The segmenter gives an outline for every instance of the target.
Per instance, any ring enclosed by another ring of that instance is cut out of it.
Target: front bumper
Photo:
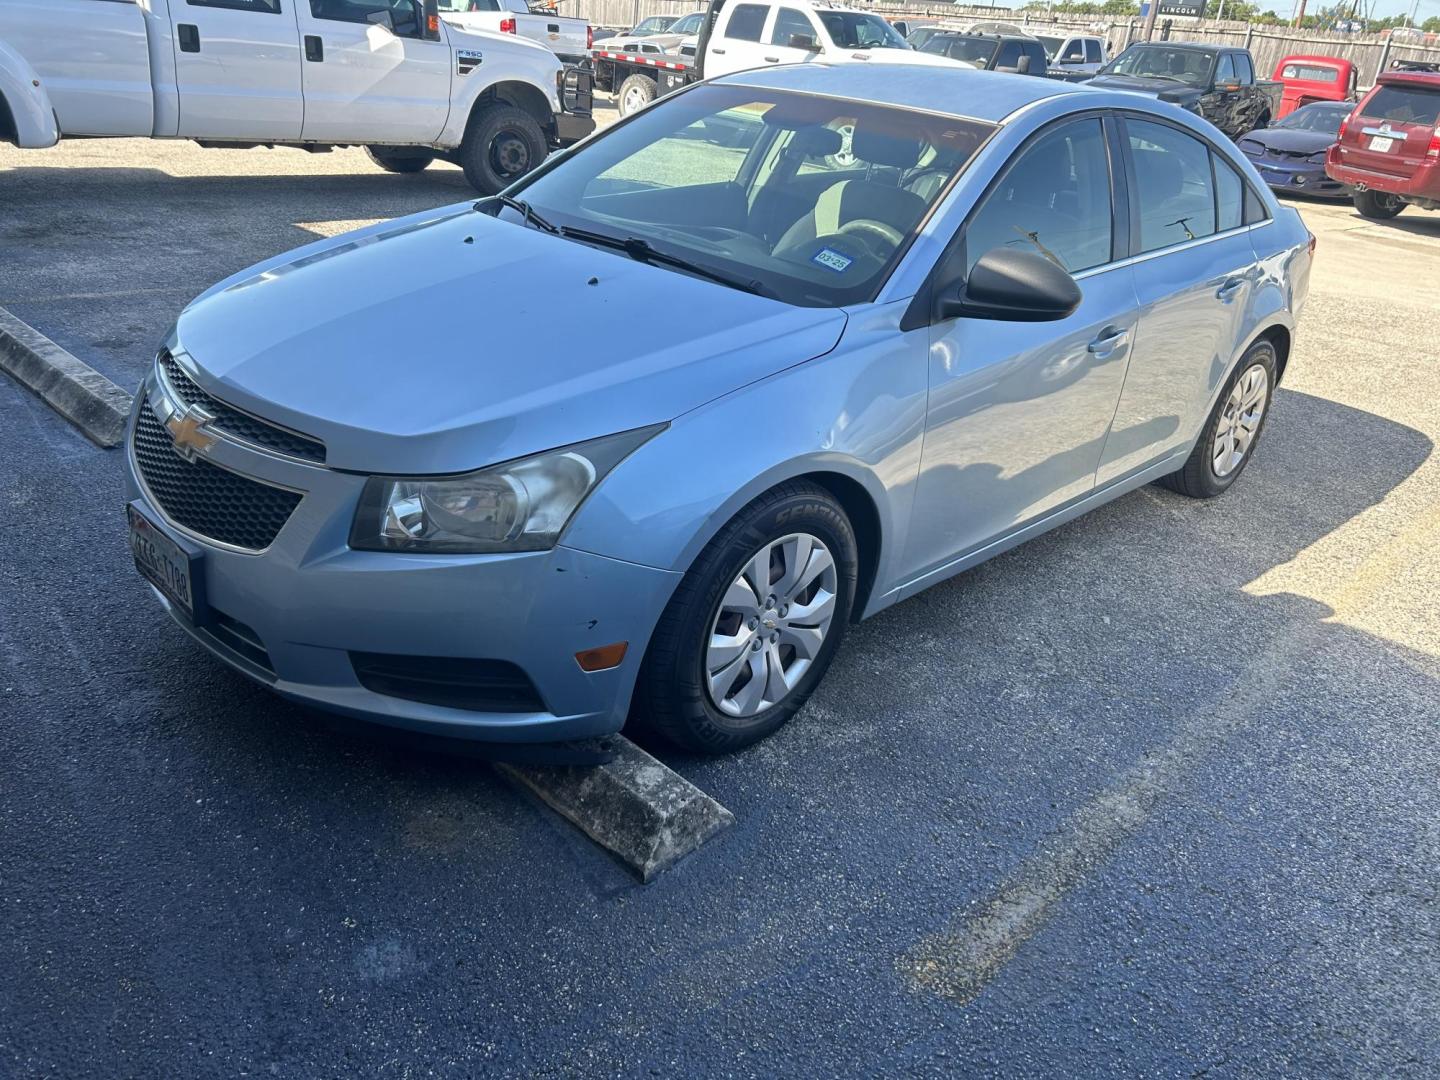
[[[350,550],[345,541],[365,477],[276,457],[221,438],[208,450],[207,461],[247,476],[303,492],[303,498],[268,547],[259,554],[229,549],[176,524],[151,495],[138,469],[133,440],[135,419],[154,386],[154,374],[146,380],[130,422],[124,466],[127,499],[138,499],[152,519],[204,552],[199,571],[210,617],[195,625],[176,607],[155,594],[188,633],[227,664],[288,698],[342,714],[437,735],[503,742],[544,742],[589,738],[616,732],[624,725],[634,681],[652,630],[679,578],[677,574],[559,546],[550,551],[496,555],[418,555]],[[377,692],[361,684],[354,654],[498,661],[517,666],[534,686],[543,709],[490,712],[448,707]],[[620,641],[630,643],[620,666],[590,674],[580,669],[575,653]]]
[[[1250,159],[1262,178],[1273,190],[1296,194],[1338,198],[1349,197],[1349,188],[1344,184],[1332,179],[1327,175],[1323,164],[1304,162],[1286,162],[1251,157]]]
[[[594,80],[593,70],[588,61],[582,64],[566,64],[557,77],[557,87],[561,108],[555,117],[555,137],[559,147],[569,146],[592,133],[596,126],[592,115]]]

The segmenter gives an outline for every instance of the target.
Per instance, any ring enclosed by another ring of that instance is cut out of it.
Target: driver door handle
[[[764,59],[768,62],[774,63],[778,63],[781,59],[777,56],[765,56]]]
[[[727,50],[716,48],[712,48],[710,51],[714,54],[719,55],[724,55]]]
[[[1128,343],[1129,331],[1125,329],[1111,326],[1101,330],[1101,334],[1088,344],[1087,351],[1099,359],[1106,359],[1122,348]]]
[[[1227,303],[1235,297],[1247,280],[1243,277],[1232,277],[1226,279],[1216,291],[1216,298]]]

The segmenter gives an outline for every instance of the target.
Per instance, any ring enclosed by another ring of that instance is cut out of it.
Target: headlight
[[[434,553],[477,553],[532,551],[552,548],[569,520],[593,488],[624,458],[665,428],[664,424],[612,435],[457,476],[416,478],[373,476],[366,483],[351,531],[350,544],[353,549]]]

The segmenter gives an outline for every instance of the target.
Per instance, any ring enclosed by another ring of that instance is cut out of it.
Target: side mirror
[[[1237,82],[1228,82],[1224,83],[1216,84],[1215,90],[1222,92],[1234,92],[1240,90],[1240,84]]]
[[[1016,71],[1019,74],[1029,74],[1031,67],[1031,62],[1032,58],[1028,55],[1023,55],[1017,60]]]
[[[1001,247],[986,252],[974,265],[967,280],[957,293],[939,298],[936,314],[943,319],[959,317],[1012,322],[1040,322],[1061,320],[1073,313],[1082,301],[1081,289],[1072,276],[1049,259],[1036,253]]]
[[[793,34],[790,38],[788,45],[792,48],[801,49],[817,53],[821,51],[821,47],[818,43],[811,35],[801,34]]]

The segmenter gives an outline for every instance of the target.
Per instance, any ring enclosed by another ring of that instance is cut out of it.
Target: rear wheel
[[[371,160],[382,169],[389,172],[403,174],[412,174],[425,170],[437,157],[433,152],[397,147],[367,146],[366,151]]]
[[[1354,206],[1361,215],[1367,218],[1377,220],[1385,220],[1395,217],[1404,209],[1405,203],[1397,197],[1388,193],[1371,190],[1354,192],[1352,197]]]
[[[1250,347],[1227,382],[1198,441],[1182,469],[1160,479],[1159,483],[1191,498],[1211,498],[1223,493],[1234,483],[1251,459],[1267,416],[1276,380],[1276,353],[1270,341],[1261,340]]]
[[[842,508],[824,489],[799,482],[781,485],[749,504],[710,541],[682,580],[656,627],[637,681],[632,713],[634,719],[687,749],[720,754],[742,748],[774,732],[799,710],[824,675],[848,624],[858,576],[858,556],[854,531]]]
[[[533,115],[515,106],[497,104],[485,107],[472,115],[460,149],[459,158],[467,180],[481,194],[494,195],[541,163],[547,155],[548,147],[545,134]]]
[[[623,117],[630,115],[652,102],[657,96],[658,88],[654,79],[642,74],[632,74],[622,82],[617,93],[619,114]]]

